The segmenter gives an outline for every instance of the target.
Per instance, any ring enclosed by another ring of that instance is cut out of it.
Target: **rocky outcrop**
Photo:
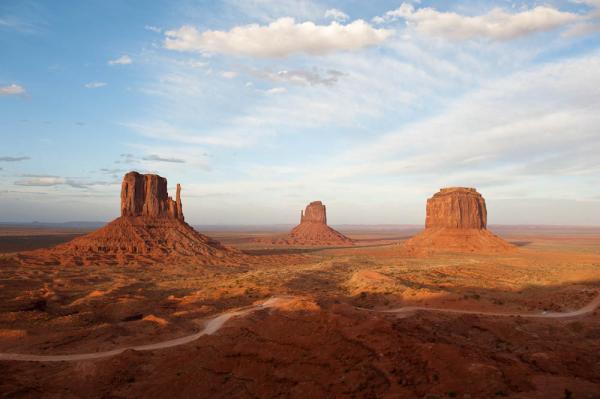
[[[439,227],[468,229],[472,228],[477,229],[485,229],[487,224],[487,212],[484,198],[473,188],[451,187],[453,188],[443,188],[431,198],[427,200],[426,217],[426,228],[435,228]]]
[[[158,175],[130,172],[124,176],[121,193],[121,216],[100,229],[53,248],[40,250],[19,254],[19,259],[24,263],[79,265],[97,264],[102,265],[120,265],[135,264],[148,265],[167,262],[171,264],[230,264],[244,257],[236,250],[223,246],[218,242],[196,231],[184,221],[181,200],[181,187],[178,183],[175,201],[168,196],[166,179]]]
[[[271,239],[260,239],[257,241],[281,245],[306,246],[343,246],[354,245],[353,241],[341,233],[333,229],[327,225],[326,206],[320,201],[315,201],[310,203],[300,215],[300,222],[287,236]]]
[[[484,198],[474,188],[452,187],[442,189],[427,200],[425,230],[405,243],[404,248],[412,252],[502,252],[514,250],[513,246],[487,230],[487,210]]]
[[[175,202],[168,196],[167,187],[167,180],[160,176],[153,174],[141,174],[137,172],[129,172],[124,177],[121,190],[121,216],[138,216],[161,217],[167,217],[175,219],[184,220],[180,195],[181,187],[177,183],[177,193]]]
[[[309,204],[304,211],[301,211],[300,223],[314,223],[327,224],[326,209],[325,205],[323,205],[321,201],[314,201]]]

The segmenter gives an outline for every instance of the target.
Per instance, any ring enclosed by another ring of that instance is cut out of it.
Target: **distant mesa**
[[[354,245],[354,241],[327,225],[326,206],[320,201],[315,201],[310,203],[300,215],[300,224],[293,228],[287,236],[270,241],[274,244],[308,246],[343,246]]]
[[[452,187],[442,189],[432,197],[427,200],[425,230],[404,243],[404,248],[412,252],[504,252],[513,250],[516,248],[487,230],[487,212],[485,200],[474,188]]]
[[[121,216],[98,230],[53,248],[38,250],[19,254],[18,258],[24,263],[81,265],[98,264],[123,265],[132,264],[148,265],[170,261],[181,263],[208,264],[220,264],[240,255],[239,251],[223,246],[218,242],[196,231],[184,221],[181,198],[181,186],[177,184],[176,199],[169,197],[167,190],[167,180],[155,174],[142,174],[135,172],[129,172],[124,176],[121,192]]]

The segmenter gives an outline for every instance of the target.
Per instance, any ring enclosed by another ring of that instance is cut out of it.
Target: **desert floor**
[[[167,264],[145,267],[81,267],[19,266],[10,260],[10,252],[47,246],[72,238],[82,230],[3,227],[0,236],[0,296],[0,353],[51,355],[94,353],[161,342],[200,332],[213,317],[240,309],[247,312],[228,319],[220,329],[186,344],[158,350],[130,350],[100,359],[52,362],[0,360],[0,397],[122,398],[178,397],[201,398],[319,398],[342,397],[365,398],[600,398],[600,310],[568,318],[533,318],[526,315],[544,315],[581,309],[600,295],[600,228],[492,227],[493,231],[519,247],[518,251],[502,255],[470,254],[442,254],[419,258],[403,253],[401,242],[416,232],[414,228],[339,229],[359,243],[352,248],[310,248],[268,247],[253,240],[262,236],[281,233],[264,231],[201,231],[248,254],[247,261],[227,266],[186,266]],[[383,311],[409,306],[434,309],[395,313]],[[275,297],[281,299],[272,306],[252,307]]]

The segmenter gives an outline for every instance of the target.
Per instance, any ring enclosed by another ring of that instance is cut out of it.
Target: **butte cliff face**
[[[116,265],[137,264],[148,265],[167,262],[177,263],[214,264],[230,263],[232,259],[239,258],[242,254],[196,231],[184,221],[181,199],[181,185],[177,185],[176,200],[169,197],[167,190],[167,179],[154,174],[141,174],[131,171],[124,176],[121,192],[121,216],[98,230],[56,247],[19,254],[19,258],[23,263],[64,264],[72,265],[103,264]]]
[[[301,211],[300,223],[310,223],[327,224],[326,209],[325,205],[320,201],[314,201],[309,204],[304,211]]]
[[[502,252],[514,250],[513,246],[487,230],[487,210],[484,198],[474,188],[452,187],[442,189],[427,200],[425,230],[405,243],[405,248],[411,251],[418,252]]]
[[[320,201],[314,201],[307,206],[304,211],[301,211],[300,224],[293,229],[288,236],[278,242],[279,243],[293,245],[320,246],[353,245],[353,241],[349,238],[338,232],[327,225],[326,206]]]
[[[121,216],[169,217],[175,219],[184,220],[180,196],[181,186],[177,183],[176,200],[168,196],[167,187],[167,180],[160,176],[153,174],[140,174],[137,172],[129,172],[124,177],[121,190]]]
[[[436,228],[441,227],[463,229],[485,229],[487,225],[487,212],[484,198],[473,188],[454,188],[443,188],[431,198],[427,200],[426,219],[425,228]]]

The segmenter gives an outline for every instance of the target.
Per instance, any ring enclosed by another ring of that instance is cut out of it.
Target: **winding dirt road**
[[[364,310],[368,310],[380,313],[410,314],[416,311],[421,311],[438,312],[458,314],[467,314],[487,316],[512,317],[535,318],[547,318],[551,319],[572,318],[586,315],[594,312],[600,305],[600,293],[593,300],[583,307],[577,310],[566,312],[553,312],[531,313],[508,313],[492,312],[471,310],[451,309],[413,306],[408,306],[400,308],[385,310],[375,310],[360,308]]]
[[[209,320],[201,331],[193,334],[178,338],[159,342],[152,344],[125,347],[108,351],[90,353],[55,355],[43,355],[8,353],[0,353],[0,361],[25,361],[44,362],[77,361],[99,359],[118,355],[128,350],[145,351],[163,349],[186,344],[194,341],[205,335],[209,335],[216,332],[231,318],[245,315],[260,309],[271,308],[283,299],[287,299],[291,297],[272,297],[263,303],[242,309],[228,311]],[[584,316],[594,312],[600,305],[600,293],[592,301],[585,306],[577,310],[568,312],[547,312],[534,314],[530,313],[503,313],[467,310],[420,307],[410,306],[395,309],[383,310],[376,310],[361,308],[357,309],[380,313],[404,314],[408,315],[417,311],[426,311],[459,314],[469,314],[487,316],[538,318],[558,319]]]

